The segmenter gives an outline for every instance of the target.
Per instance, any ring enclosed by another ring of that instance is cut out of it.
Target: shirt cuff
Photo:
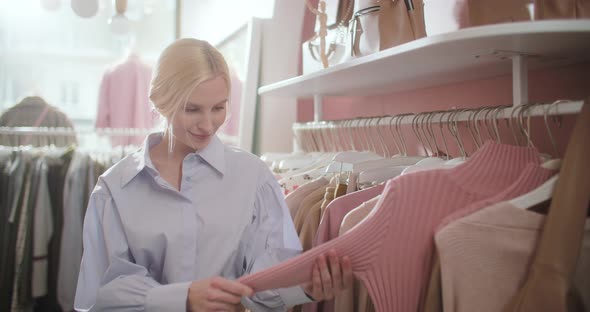
[[[191,283],[190,281],[185,283],[179,283],[157,286],[149,290],[146,297],[146,311],[171,311],[186,312],[188,289]]]
[[[286,288],[281,288],[277,290],[284,303],[286,307],[291,307],[302,304],[313,302],[313,301],[303,290],[299,285],[294,287]]]

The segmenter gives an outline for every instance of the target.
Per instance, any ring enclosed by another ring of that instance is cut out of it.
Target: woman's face
[[[181,107],[180,111],[178,111],[173,122],[173,130],[176,144],[180,147],[188,148],[193,151],[202,149],[207,146],[218,129],[225,121],[227,112],[226,112],[229,93],[228,87],[225,80],[220,76],[206,81],[195,88],[188,100],[185,107]]]

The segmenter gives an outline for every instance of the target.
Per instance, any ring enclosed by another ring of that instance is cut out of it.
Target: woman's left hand
[[[334,250],[330,250],[327,255],[320,255],[316,260],[313,270],[312,281],[306,285],[303,286],[303,289],[307,295],[312,297],[316,301],[320,301],[333,299],[340,292],[352,286],[353,277],[351,260],[347,257],[339,258]]]

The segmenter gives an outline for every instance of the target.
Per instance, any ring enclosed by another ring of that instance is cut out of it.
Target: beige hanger
[[[381,145],[383,151],[384,157],[388,158],[390,157],[390,153],[389,149],[386,144],[385,141],[383,134],[381,130],[382,126],[380,126],[381,120],[388,116],[382,116],[378,118],[377,119],[376,124],[376,128]]]
[[[388,129],[392,137],[393,142],[398,152],[397,155],[402,155],[402,150],[399,144],[398,145],[398,140],[392,128],[394,125],[394,120],[399,117],[395,116],[397,115],[391,115],[391,120],[390,118]],[[392,154],[391,157],[393,156]]]
[[[419,118],[424,114],[422,113],[416,113],[412,119],[411,123],[411,127],[414,134],[420,143],[421,146],[424,151],[425,155],[428,156],[428,151],[424,142],[418,130],[418,122]]]
[[[443,117],[450,112],[446,111],[440,113],[439,124],[439,128],[440,134],[444,144],[446,156],[447,161],[451,156],[449,152],[448,145],[446,141],[446,138],[444,134],[443,127],[444,127],[443,118]]]
[[[544,114],[544,122],[554,153],[554,157],[559,157],[559,154],[555,138],[550,128],[548,120],[548,115],[554,106],[555,108],[556,113],[556,117],[558,117],[553,119],[558,122],[558,127],[562,126],[561,125],[560,118],[557,116],[559,112],[558,111],[558,104],[562,103],[569,102],[568,100],[557,100],[552,103],[545,109]]]

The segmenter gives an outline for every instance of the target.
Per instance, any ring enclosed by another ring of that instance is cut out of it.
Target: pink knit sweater
[[[528,164],[541,164],[536,149],[504,145],[488,142],[466,162],[453,169],[425,171],[402,176],[387,182],[381,198],[367,220],[343,236],[323,244],[287,261],[260,272],[242,277],[240,281],[258,291],[294,286],[310,281],[314,263],[317,257],[334,248],[340,256],[350,256],[354,273],[365,285],[368,289],[377,311],[413,311],[417,310],[421,293],[427,283],[433,249],[433,233],[441,221],[447,216],[471,204],[494,196],[512,186]],[[528,189],[532,190],[545,180],[530,182]]]

